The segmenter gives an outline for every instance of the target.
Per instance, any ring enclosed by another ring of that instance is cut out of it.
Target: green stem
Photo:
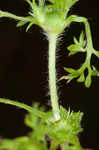
[[[73,22],[77,22],[82,23],[80,22],[84,23],[85,27],[86,35],[87,39],[87,43],[92,49],[93,47],[92,40],[91,29],[90,31],[90,26],[87,19],[85,17],[75,16],[77,15],[73,15],[69,17],[68,17],[66,21],[66,25],[68,26],[69,24]]]
[[[49,71],[49,85],[50,93],[51,103],[55,119],[58,120],[60,119],[59,109],[58,98],[56,84],[56,49],[57,35],[52,33],[53,34],[48,34],[49,42],[49,61],[48,65]]]
[[[17,106],[17,107],[27,110],[28,112],[32,112],[32,107],[29,106],[25,104],[18,102],[6,99],[0,98],[0,103],[8,104]]]

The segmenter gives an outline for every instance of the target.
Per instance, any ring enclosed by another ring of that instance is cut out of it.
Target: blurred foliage
[[[82,117],[83,114],[79,112],[70,112],[70,110],[68,111],[61,106],[60,109],[60,113],[61,119],[57,121],[56,122],[53,116],[53,112],[51,111],[46,112],[44,108],[39,108],[39,105],[37,104],[36,103],[33,107],[31,112],[27,115],[26,114],[25,123],[26,125],[31,128],[31,132],[26,136],[13,139],[14,140],[9,139],[5,139],[1,141],[0,146],[0,150],[46,150],[48,149],[46,137],[47,136],[51,139],[50,144],[50,150],[56,150],[56,148],[60,145],[62,148],[64,144],[64,146],[66,150],[82,150],[82,149],[79,143],[78,136],[77,138],[78,133],[82,131],[82,129],[80,125]]]

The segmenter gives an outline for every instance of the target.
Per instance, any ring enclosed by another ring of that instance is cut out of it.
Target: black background
[[[28,33],[25,32],[25,26],[21,28],[16,28],[16,21],[9,19],[4,18],[0,20],[0,97],[7,98],[20,101],[30,105],[35,102],[39,102],[44,105],[48,108],[50,108],[49,94],[48,89],[48,76],[47,65],[48,43],[42,31],[39,27],[35,25],[30,29]],[[83,118],[82,125],[84,129],[84,132],[80,134],[80,140],[83,147],[91,148],[99,150],[99,141],[98,143],[99,135],[99,78],[94,77],[93,80],[92,85],[89,89],[85,88],[83,84],[78,84],[74,79],[70,84],[66,85],[64,80],[58,83],[58,87],[60,102],[66,108],[70,107],[72,110],[77,111],[79,110],[85,113]],[[0,104],[0,136],[6,138],[12,138],[25,135],[27,134],[29,130],[24,124],[24,118],[27,112],[23,110],[14,108],[16,107]],[[78,36],[84,27],[82,24],[73,23],[64,33],[59,46],[57,50],[57,74],[58,78],[65,74],[63,70],[63,66],[70,66],[76,68],[78,68],[84,60],[85,56],[81,54],[78,54],[69,58],[67,56],[66,46],[72,43],[73,39],[73,35]],[[71,9],[70,14],[76,14],[82,16],[87,17],[89,21],[91,26],[94,46],[95,49],[99,49],[99,13],[99,8],[98,1],[83,0],[79,0],[79,2]],[[11,12],[17,15],[26,16],[29,9],[28,4],[23,0],[0,0],[0,9],[2,10]],[[99,59],[93,56],[92,58],[92,62],[99,70]]]

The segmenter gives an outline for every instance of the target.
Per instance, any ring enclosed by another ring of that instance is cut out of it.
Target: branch
[[[0,98],[0,103],[8,104],[16,106],[22,109],[24,109],[28,111],[28,112],[32,112],[32,107],[29,106],[25,104],[18,102],[6,99]]]
[[[31,18],[27,17],[25,17],[17,16],[11,13],[2,11],[0,9],[0,18],[5,17],[6,17],[17,20],[18,21],[30,22],[31,20]]]

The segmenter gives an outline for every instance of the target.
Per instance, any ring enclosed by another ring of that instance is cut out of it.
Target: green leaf
[[[77,70],[71,68],[65,67],[64,66],[64,70],[69,73],[74,74],[78,72],[76,72]]]
[[[26,24],[28,22],[23,21],[19,21],[16,26],[16,27],[20,27]]]
[[[79,38],[79,43],[78,41],[74,36],[74,44],[72,44],[66,48],[70,51],[69,56],[72,55],[76,54],[78,52],[85,52],[86,51],[85,48],[86,41],[84,39],[84,32],[82,31]]]
[[[34,23],[34,21],[33,21],[29,23],[26,29],[26,32],[31,28]]]
[[[81,46],[78,44],[73,44],[69,46],[66,48],[70,51],[69,56],[72,55],[77,54],[75,53],[83,51]]]
[[[26,1],[31,7],[33,10],[33,2],[32,4],[31,0],[26,0]],[[33,0],[34,2],[35,4],[35,0]]]
[[[39,0],[39,6],[44,6],[45,2],[45,0]]]
[[[72,51],[76,52],[77,51],[81,51],[81,47],[82,48],[79,44],[73,44],[71,45],[66,48],[70,51]]]
[[[95,76],[99,76],[99,72],[92,64],[92,75]]]
[[[64,70],[69,73],[68,75],[64,76],[61,77],[60,80],[64,80],[63,79],[67,80],[67,84],[68,83],[73,79],[78,77],[79,75],[79,74],[78,70],[77,70],[70,68],[64,67]]]
[[[3,13],[0,9],[0,18],[4,17],[3,16]]]
[[[68,84],[74,77],[70,74],[66,76],[63,76],[59,79],[61,80],[65,79],[65,81],[66,79]]]
[[[70,9],[77,1],[80,1],[78,0],[67,0],[67,7],[65,7]]]
[[[74,37],[74,42],[75,44],[79,44],[78,39],[77,41],[76,37]]]
[[[84,40],[84,32],[82,31],[79,38],[79,42],[81,45],[82,47]]]
[[[68,75],[61,77],[61,81],[63,79],[65,79],[67,80],[67,84],[68,83],[73,79],[78,77],[79,75],[79,74],[78,70],[77,70],[70,68],[64,67],[64,70],[69,73]]]
[[[12,141],[14,140],[7,139],[3,140],[0,144],[0,150],[13,150],[15,145],[16,144]]]
[[[84,48],[85,48],[87,41],[83,38],[86,38],[84,36],[84,32],[82,31],[79,38],[79,43],[83,49]]]
[[[85,83],[85,87],[89,88],[91,84],[92,80],[91,79],[91,75],[89,73],[88,76],[86,78]]]
[[[39,108],[39,104],[37,103],[33,105],[33,108],[29,115],[26,116],[25,120],[25,124],[31,128],[35,129],[35,127],[36,129],[38,124],[39,124],[38,120],[40,120],[37,118],[44,118],[45,116],[44,108]]]
[[[85,77],[83,72],[77,80],[79,82],[84,82],[85,81]]]
[[[99,51],[98,51],[94,49],[94,53],[99,59]]]

